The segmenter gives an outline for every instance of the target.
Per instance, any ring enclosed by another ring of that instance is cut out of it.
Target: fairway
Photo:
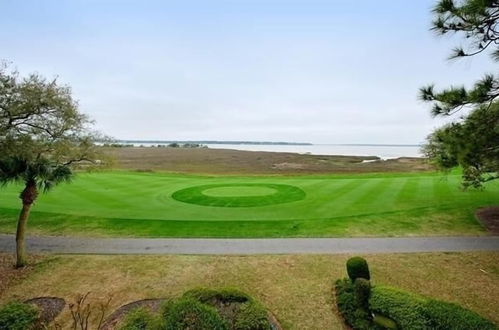
[[[48,194],[42,194],[33,208],[29,226],[31,232],[54,234],[78,234],[114,236],[171,237],[261,237],[421,235],[484,234],[483,228],[474,220],[473,213],[476,208],[497,203],[499,196],[499,182],[490,182],[484,191],[460,191],[460,175],[442,176],[438,174],[391,174],[312,176],[216,177],[114,171],[108,172],[79,174],[71,184],[60,185]],[[20,202],[18,197],[20,186],[7,186],[0,189],[0,231],[13,233]]]

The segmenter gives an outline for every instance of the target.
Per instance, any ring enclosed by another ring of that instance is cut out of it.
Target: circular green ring
[[[174,199],[181,202],[205,206],[226,207],[250,207],[265,206],[292,202],[301,200],[305,198],[306,194],[303,190],[295,186],[282,184],[247,183],[235,183],[231,184],[213,184],[196,186],[182,189],[175,192],[170,196]],[[208,189],[224,187],[238,187],[264,187],[276,190],[276,192],[271,194],[258,196],[229,196],[225,197],[204,195],[203,192]]]

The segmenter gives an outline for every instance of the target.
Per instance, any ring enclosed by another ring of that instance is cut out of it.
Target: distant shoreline
[[[199,140],[118,140],[115,142],[122,143],[132,143],[139,144],[137,143],[158,144],[168,144],[172,143],[187,144],[227,144],[231,145],[235,144],[246,145],[313,145],[312,143],[294,142],[281,142],[259,141],[221,141]]]
[[[168,144],[172,143],[189,144],[233,145],[279,145],[302,146],[322,145],[339,146],[370,146],[374,147],[378,146],[383,147],[421,147],[421,144],[373,144],[351,143],[345,143],[341,144],[335,143],[319,143],[315,144],[306,142],[286,142],[278,141],[280,142],[264,141],[228,141],[194,140],[116,140],[116,143],[129,144],[139,144],[143,143],[150,144]]]

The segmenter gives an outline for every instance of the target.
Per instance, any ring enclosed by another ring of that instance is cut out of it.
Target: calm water
[[[208,148],[219,149],[231,149],[253,151],[285,152],[300,153],[304,154],[308,153],[316,155],[342,155],[365,156],[377,156],[383,159],[386,159],[402,157],[421,157],[420,146],[411,146],[361,145],[339,145],[327,144],[305,145],[263,145],[223,144],[207,144]],[[142,143],[145,146],[150,146],[150,143]],[[140,143],[134,143],[138,146]]]
[[[230,149],[256,151],[288,152],[301,153],[308,153],[316,155],[342,155],[365,156],[377,156],[384,159],[403,157],[421,157],[420,146],[382,146],[344,145],[330,145],[326,144],[306,145],[231,145],[218,144],[214,145],[208,145],[209,148]]]

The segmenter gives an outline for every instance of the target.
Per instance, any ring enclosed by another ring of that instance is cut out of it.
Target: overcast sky
[[[257,140],[323,143],[417,143],[442,122],[429,117],[429,105],[417,100],[418,88],[429,83],[444,87],[450,84],[470,84],[492,68],[486,58],[452,62],[446,60],[452,47],[460,44],[461,38],[437,37],[430,31],[430,9],[436,0],[340,0],[318,1],[313,0],[151,1],[54,1],[1,0],[0,5],[0,59],[11,61],[22,74],[36,71],[50,78],[57,76],[60,82],[71,85],[82,110],[96,120],[96,128],[118,139],[211,140]]]

